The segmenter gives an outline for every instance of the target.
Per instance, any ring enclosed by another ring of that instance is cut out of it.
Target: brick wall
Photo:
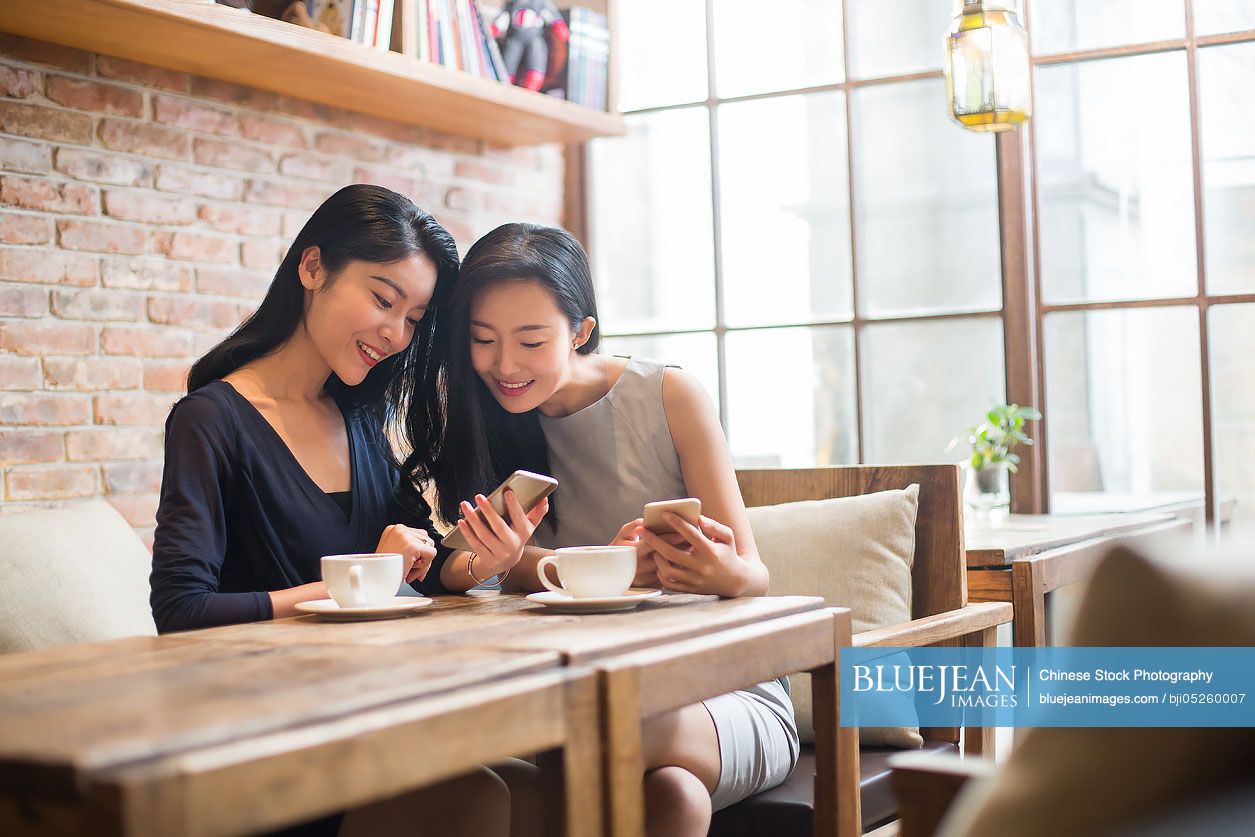
[[[182,391],[189,364],[239,322],[259,302],[288,244],[313,209],[338,187],[354,182],[375,182],[408,195],[450,229],[463,253],[478,235],[507,220],[561,221],[563,162],[560,146],[508,149],[194,76],[11,36],[0,36],[0,513],[103,495],[150,541],[160,482],[164,418]]]

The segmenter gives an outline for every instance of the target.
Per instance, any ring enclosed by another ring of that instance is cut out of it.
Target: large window
[[[622,103],[630,136],[593,142],[590,151],[590,236],[609,351],[647,354],[684,365],[700,377],[717,402],[738,464],[956,461],[946,445],[997,398],[1041,406],[1043,455],[1025,463],[1035,511],[1116,510],[1172,501],[1223,504],[1225,517],[1255,521],[1255,229],[1255,0],[1032,0],[1023,5],[1033,48],[1035,113],[1027,129],[996,138],[963,131],[946,118],[940,60],[952,3],[937,0],[785,0],[769,5],[739,0],[620,2]]]
[[[590,239],[608,352],[649,354],[685,366],[700,377],[719,406],[736,462],[746,465],[943,461],[957,458],[946,443],[1004,394],[996,169],[993,138],[966,132],[950,122],[942,105],[941,35],[948,23],[949,3],[930,0],[783,0],[772,4],[735,0],[680,3],[636,0],[618,5],[624,39],[648,38],[648,43],[624,43],[621,102],[631,128],[628,138],[596,141],[590,149]]]

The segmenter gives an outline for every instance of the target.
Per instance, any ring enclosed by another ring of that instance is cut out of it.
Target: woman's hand
[[[425,529],[409,527],[402,524],[392,524],[385,529],[379,541],[376,551],[382,553],[398,553],[402,555],[405,568],[405,582],[424,580],[436,553],[436,548],[429,533]]]
[[[676,531],[679,537],[655,534],[643,528],[639,534],[641,541],[653,549],[656,557],[658,577],[665,589],[681,592],[715,594],[724,597],[735,597],[743,594],[750,582],[749,564],[737,553],[734,534],[730,527],[704,516],[700,517],[700,529],[673,513],[667,512],[662,516]]]
[[[659,579],[657,562],[654,548],[641,540],[641,532],[645,531],[643,518],[638,518],[623,525],[610,544],[611,546],[628,545],[636,547],[637,556],[637,568],[631,587],[658,588],[663,586]],[[687,541],[678,534],[669,533],[659,536],[672,545],[687,545]]]
[[[543,500],[529,512],[525,514],[513,489],[505,489],[504,500],[509,518],[509,523],[493,508],[484,495],[475,495],[476,507],[463,500],[460,505],[463,515],[457,526],[475,553],[477,574],[483,577],[500,574],[513,568],[522,556],[524,547],[550,507],[547,498]]]

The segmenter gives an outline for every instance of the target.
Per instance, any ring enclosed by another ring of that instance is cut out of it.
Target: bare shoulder
[[[680,368],[669,367],[664,370],[662,390],[663,406],[673,438],[678,442],[693,433],[703,438],[716,429],[722,434],[714,404],[710,395],[696,376]]]

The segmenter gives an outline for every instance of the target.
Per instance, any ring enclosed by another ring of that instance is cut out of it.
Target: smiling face
[[[588,339],[583,327],[575,333],[552,295],[536,281],[502,281],[477,293],[470,310],[470,350],[472,367],[501,405],[511,413],[521,413],[537,408],[557,392],[567,381],[576,344]]]
[[[435,289],[437,274],[436,265],[424,254],[418,253],[387,265],[353,260],[327,285],[327,272],[318,262],[318,248],[309,248],[302,260],[300,270],[302,283],[312,292],[307,303],[305,325],[312,341],[331,369],[345,385],[354,386],[362,382],[371,369],[384,359],[405,349],[413,338],[418,321],[424,316]]]

